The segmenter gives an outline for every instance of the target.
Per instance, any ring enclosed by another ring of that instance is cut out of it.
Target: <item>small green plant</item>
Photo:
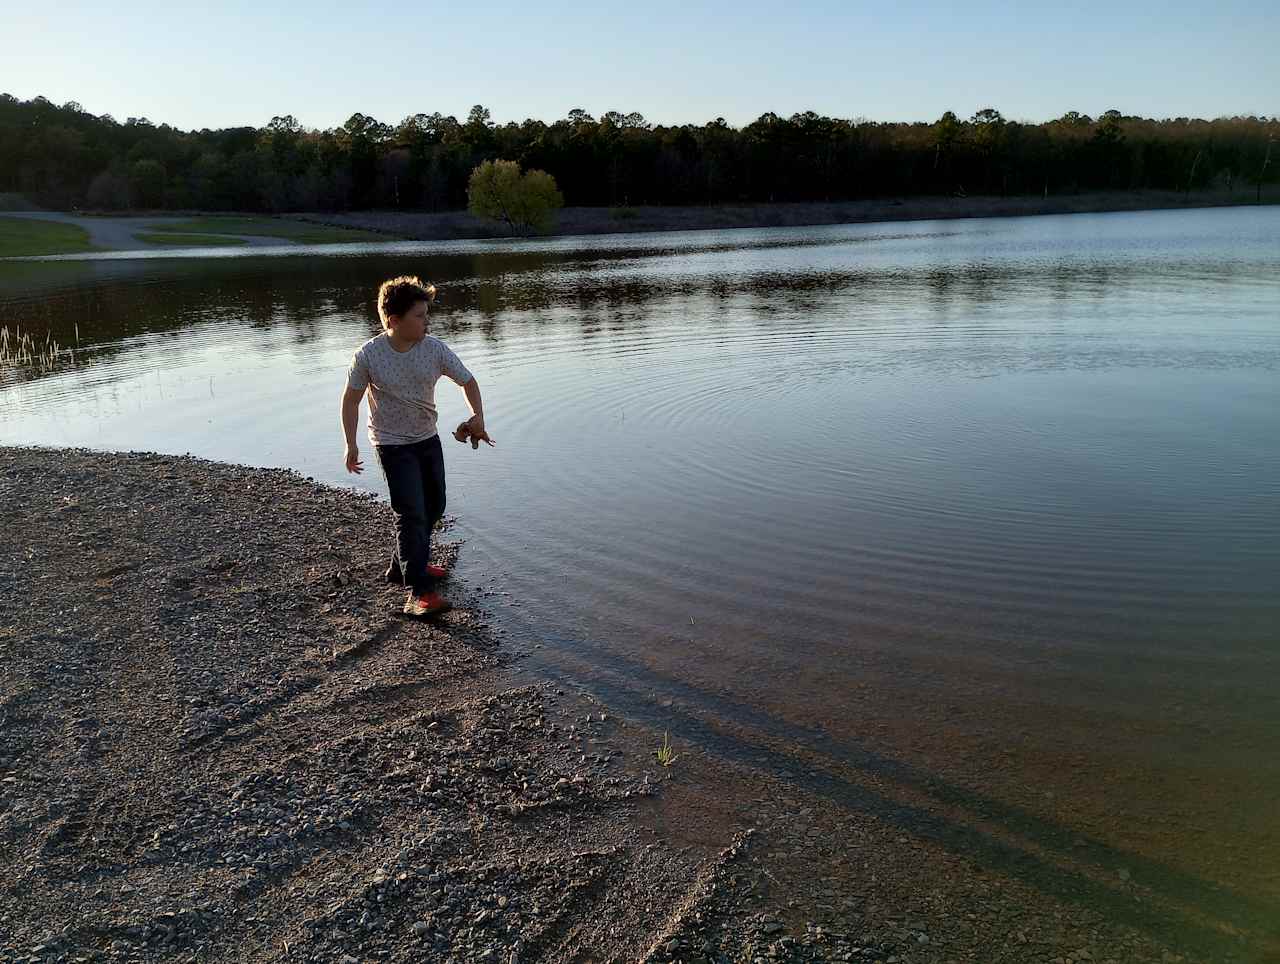
[[[664,767],[670,767],[678,757],[670,743],[668,733],[664,732],[664,738],[662,746],[656,752],[656,758],[660,765]]]
[[[485,160],[473,170],[468,182],[468,210],[475,215],[505,222],[509,227],[513,236],[518,232],[529,233],[549,228],[555,214],[563,205],[564,199],[552,176],[541,170],[531,170],[521,173],[518,162],[503,160]]]

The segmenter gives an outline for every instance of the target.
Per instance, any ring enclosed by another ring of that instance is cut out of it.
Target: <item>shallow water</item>
[[[479,376],[497,449],[475,452],[446,439],[451,506],[465,544],[462,575],[511,596],[490,596],[504,629],[534,647],[531,669],[597,689],[622,708],[740,760],[805,779],[873,780],[888,799],[925,792],[960,825],[993,820],[1031,851],[1083,840],[1063,859],[1106,874],[1137,865],[1165,899],[1244,928],[1280,918],[1279,762],[1280,716],[1280,209],[1265,208],[688,233],[510,243],[397,244],[0,263],[0,323],[45,332],[78,351],[75,364],[41,376],[0,368],[0,441],[176,452],[259,465],[286,465],[335,485],[354,482],[343,470],[337,403],[351,351],[375,329],[371,295],[382,277],[411,270],[432,278],[445,296],[431,323]],[[447,427],[466,414],[460,391],[443,381],[436,394]],[[382,490],[373,464],[357,485]]]

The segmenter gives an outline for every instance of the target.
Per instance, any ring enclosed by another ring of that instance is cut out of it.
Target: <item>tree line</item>
[[[1261,117],[1146,119],[1110,110],[1095,118],[1075,111],[1045,123],[1022,123],[988,107],[963,120],[950,111],[933,122],[886,122],[833,118],[806,111],[786,118],[769,112],[740,128],[720,118],[702,125],[654,125],[637,113],[609,112],[598,118],[576,108],[561,120],[495,124],[485,107],[476,105],[464,120],[435,113],[410,115],[394,126],[357,112],[339,128],[309,129],[292,116],[276,116],[266,126],[186,131],[145,119],[93,115],[73,101],[59,106],[41,97],[24,101],[3,93],[0,97],[0,193],[18,193],[49,207],[106,210],[190,209],[269,212],[382,208],[439,211],[466,208],[468,178],[486,160],[504,159],[551,174],[569,205],[614,206],[850,200],[925,195],[1055,195],[1101,190],[1220,190],[1242,198],[1277,180],[1280,166],[1280,119]]]

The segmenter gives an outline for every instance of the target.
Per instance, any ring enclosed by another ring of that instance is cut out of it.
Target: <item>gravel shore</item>
[[[1241,954],[1192,956],[1153,936],[1139,911],[1160,897],[1125,872],[1115,906],[1089,907],[1036,887],[1033,875],[994,867],[980,849],[938,845],[939,833],[906,834],[890,819],[806,793],[788,781],[684,748],[670,770],[654,762],[655,734],[586,697],[529,677],[485,618],[483,589],[450,582],[456,610],[433,622],[401,617],[401,591],[383,584],[391,522],[385,505],[365,495],[316,484],[293,473],[159,455],[0,447],[0,875],[0,961],[451,961],[532,962],[983,961],[1088,962],[1252,960],[1244,939],[1222,938]],[[437,561],[448,563],[460,549],[444,531]]]
[[[288,471],[236,467],[180,457],[0,448],[0,560],[0,733],[0,959],[7,961],[146,960],[213,961],[491,961],[674,960],[705,932],[686,917],[719,890],[716,876],[735,860],[747,836],[716,852],[643,840],[634,806],[656,792],[649,775],[623,765],[615,742],[620,723],[545,686],[513,684],[474,591],[451,585],[456,609],[434,623],[400,617],[401,591],[382,583],[391,523],[385,506],[363,495],[316,485]],[[730,957],[777,942],[767,920],[753,931],[746,911],[743,928],[714,945]],[[813,940],[795,943],[791,959],[811,959]],[[446,563],[457,550],[445,533],[437,561]]]

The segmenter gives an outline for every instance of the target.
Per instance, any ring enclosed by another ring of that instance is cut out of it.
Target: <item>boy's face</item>
[[[427,325],[428,303],[424,301],[419,301],[401,315],[389,315],[388,320],[396,336],[405,341],[415,342],[420,340],[425,336]]]

